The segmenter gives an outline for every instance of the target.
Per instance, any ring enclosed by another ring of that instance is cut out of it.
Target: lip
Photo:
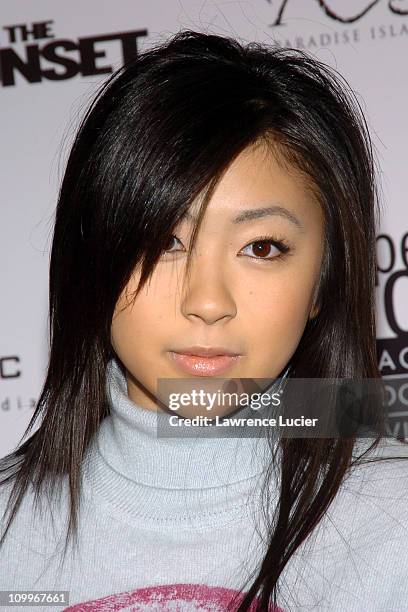
[[[183,349],[183,352],[169,351],[171,357],[178,366],[188,374],[197,376],[211,376],[224,373],[227,370],[240,359],[241,355],[230,352],[225,354],[226,349],[214,347],[210,349],[196,348],[192,347],[188,349]],[[197,355],[194,351],[198,351],[203,352],[207,352],[207,355]],[[224,353],[220,353],[221,349]]]
[[[196,346],[191,346],[173,350],[172,352],[177,353],[175,354],[191,355],[203,357],[207,357],[222,356],[226,355],[231,356],[240,356],[240,354],[236,352],[230,350],[224,347],[217,346],[213,347],[206,347],[195,345]]]

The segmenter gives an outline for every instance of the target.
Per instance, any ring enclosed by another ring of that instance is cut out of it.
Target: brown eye
[[[244,247],[243,251],[248,250],[247,256],[253,259],[264,260],[271,260],[278,259],[290,250],[288,246],[283,241],[270,238],[263,238],[252,242],[245,247]]]
[[[252,250],[253,252],[256,256],[260,256],[262,258],[266,257],[270,255],[271,247],[274,245],[271,245],[270,241],[256,241],[258,242],[253,242],[251,246],[252,246]]]
[[[253,242],[244,247],[243,252],[247,255],[253,259],[274,259],[279,256],[280,249],[276,247],[273,240],[257,240]],[[273,248],[277,252],[273,254]],[[247,254],[244,250],[248,250]]]

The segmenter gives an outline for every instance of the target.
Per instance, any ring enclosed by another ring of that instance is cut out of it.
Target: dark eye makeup
[[[243,247],[242,251],[250,247],[252,248],[254,255],[242,254],[240,251],[239,256],[244,256],[258,261],[267,262],[274,261],[278,259],[282,259],[291,253],[292,249],[285,239],[269,235],[265,235],[258,237]],[[181,249],[174,250],[170,250],[174,239],[178,241],[181,245],[181,241],[175,235],[171,235],[167,246],[164,250],[164,254],[169,254],[179,252]],[[264,257],[265,245],[267,250],[274,246],[279,252],[279,254],[270,256],[268,251]],[[255,253],[257,249],[259,253]]]

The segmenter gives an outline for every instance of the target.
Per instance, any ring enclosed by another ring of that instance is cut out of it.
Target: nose
[[[227,322],[236,316],[237,312],[237,307],[230,290],[231,288],[228,282],[227,275],[223,267],[209,253],[204,256],[194,256],[191,265],[191,269],[189,279],[185,279],[186,288],[181,303],[181,311],[184,317],[192,321],[200,320],[209,325],[222,321]]]

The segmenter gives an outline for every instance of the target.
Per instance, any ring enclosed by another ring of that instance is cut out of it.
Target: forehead
[[[230,164],[215,187],[207,206],[205,213],[206,218],[228,219],[235,227],[249,221],[261,218],[284,218],[300,230],[304,229],[303,217],[313,215],[320,219],[320,205],[309,182],[299,170],[277,158],[271,149],[265,145],[253,145],[240,153]],[[196,219],[202,199],[198,198],[192,205],[185,216],[186,220],[191,222]]]

